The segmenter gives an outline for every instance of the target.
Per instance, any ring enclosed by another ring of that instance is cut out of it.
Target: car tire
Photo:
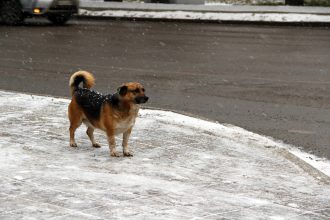
[[[47,17],[47,19],[53,23],[53,24],[58,25],[64,25],[72,16],[72,14],[49,14]]]
[[[20,3],[18,0],[1,0],[0,7],[0,18],[1,22],[2,22],[9,25],[17,25],[22,23],[24,19],[24,15],[21,4]]]
[[[285,4],[288,5],[296,6],[300,6],[304,5],[304,0],[285,0]]]

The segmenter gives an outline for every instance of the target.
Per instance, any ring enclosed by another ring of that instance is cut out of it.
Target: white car
[[[72,16],[74,14],[78,12],[79,4],[79,0],[0,0],[0,20],[4,23],[12,25],[22,23],[25,17],[39,16],[43,16],[47,18],[52,22],[56,24],[63,24],[67,22]]]

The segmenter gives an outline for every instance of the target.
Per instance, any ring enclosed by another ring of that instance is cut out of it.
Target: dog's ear
[[[125,86],[122,86],[117,89],[118,93],[122,96],[126,95],[128,88],[128,87],[124,85]]]

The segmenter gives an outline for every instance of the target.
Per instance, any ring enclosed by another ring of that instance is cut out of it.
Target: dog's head
[[[118,94],[119,94],[121,99],[125,101],[130,102],[136,104],[142,104],[147,102],[149,98],[145,94],[145,90],[143,86],[139,83],[133,82],[129,83],[126,83],[122,85],[122,86],[118,88]]]

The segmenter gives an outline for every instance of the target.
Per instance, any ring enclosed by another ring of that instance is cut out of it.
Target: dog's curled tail
[[[71,76],[69,83],[70,88],[71,92],[71,95],[73,95],[74,91],[79,88],[79,85],[82,81],[83,83],[83,88],[85,88],[89,89],[93,87],[95,83],[95,79],[93,75],[90,73],[86,71],[79,71],[75,73]]]

